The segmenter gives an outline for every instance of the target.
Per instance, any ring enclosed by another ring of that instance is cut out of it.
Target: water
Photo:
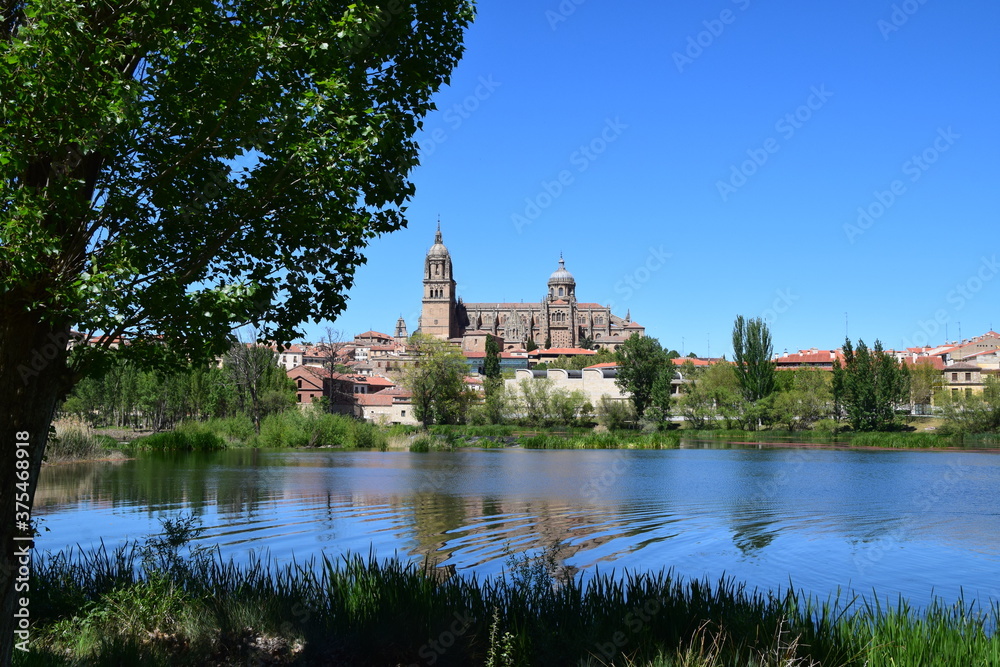
[[[182,511],[197,514],[206,528],[201,543],[218,544],[223,555],[243,560],[251,550],[267,550],[276,561],[355,552],[418,559],[429,556],[461,572],[486,576],[501,572],[507,548],[522,552],[557,545],[560,561],[573,571],[656,570],[667,566],[686,577],[729,575],[754,587],[776,589],[793,585],[823,598],[841,589],[893,598],[902,593],[919,607],[933,598],[1000,599],[1000,456],[990,453],[744,448],[684,449],[672,450],[465,450],[441,453],[309,451],[229,451],[206,455],[151,456],[116,464],[77,464],[43,469],[34,513],[48,530],[37,541],[41,550],[141,539],[160,530],[159,519]]]

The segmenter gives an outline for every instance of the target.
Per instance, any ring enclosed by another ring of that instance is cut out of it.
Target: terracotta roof
[[[973,370],[977,371],[981,370],[979,367],[973,364],[963,362],[960,362],[944,367],[944,371],[959,370]]]
[[[364,376],[355,381],[359,384],[366,384],[370,386],[390,387],[395,386],[395,383],[388,379],[380,376]]]
[[[963,358],[969,358],[981,356],[986,355],[993,355],[1000,354],[1000,348],[994,348],[994,349],[979,351],[981,352],[975,352],[964,356]]]
[[[539,349],[529,353],[530,356],[547,355],[568,355],[593,355],[597,353],[595,350],[589,350],[581,348],[550,348],[548,349]]]
[[[357,405],[366,406],[391,406],[393,403],[393,396],[387,395],[383,392],[377,392],[379,393],[365,394],[357,394],[353,396]]]
[[[933,356],[931,357],[905,358],[903,362],[909,366],[928,365],[937,370],[944,370],[945,368],[944,362],[942,358],[938,356]]]
[[[605,362],[603,363],[596,364],[588,366],[583,369],[610,368],[614,368],[618,366],[617,362]]]
[[[643,326],[634,321],[626,325],[626,328],[644,328]]]
[[[718,359],[708,359],[684,357],[677,357],[671,360],[676,366],[680,366],[689,361],[696,367],[703,366],[708,366],[717,363]]]
[[[372,338],[389,339],[393,337],[387,334],[375,331],[370,330],[362,333],[355,336],[356,339],[363,338]]]
[[[797,353],[782,354],[774,358],[774,362],[779,365],[806,364],[832,364],[835,359],[839,359],[843,362],[844,357],[840,350],[835,351],[810,349],[811,350],[801,350]]]

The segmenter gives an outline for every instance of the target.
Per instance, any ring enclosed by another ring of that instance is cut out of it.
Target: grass
[[[82,460],[89,460],[106,458],[114,454],[119,446],[115,440],[107,436],[96,434],[87,426],[79,423],[63,422],[58,424],[56,437],[49,440],[46,446],[46,459],[49,463]]]
[[[17,665],[217,664],[486,665],[784,666],[903,667],[914,665],[1000,665],[1000,638],[990,634],[1000,616],[997,604],[983,611],[960,601],[952,605],[936,603],[924,611],[912,610],[902,599],[896,604],[835,599],[822,604],[796,593],[759,592],[732,581],[681,580],[668,570],[653,573],[596,573],[588,579],[552,579],[548,556],[511,555],[507,575],[480,581],[473,577],[439,577],[430,566],[354,555],[281,565],[253,557],[244,565],[222,560],[216,552],[189,546],[196,531],[181,521],[168,526],[166,536],[112,550],[62,553],[37,560],[33,569],[32,596],[33,641],[31,654],[16,653]]]

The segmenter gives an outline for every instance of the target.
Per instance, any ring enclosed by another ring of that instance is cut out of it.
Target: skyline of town
[[[416,193],[406,205],[410,226],[372,242],[338,329],[389,329],[401,314],[413,330],[420,310],[420,270],[439,219],[456,262],[457,291],[466,300],[538,301],[561,253],[587,299],[626,312],[668,347],[704,355],[731,354],[730,333],[734,317],[770,315],[776,350],[839,347],[846,337],[896,348],[960,337],[1000,328],[997,249],[988,232],[1000,217],[995,191],[1000,132],[991,112],[1000,104],[1000,43],[994,37],[1000,12],[997,3],[919,4],[913,15],[894,16],[893,4],[852,0],[835,6],[723,1],[717,6],[643,3],[624,13],[596,3],[532,3],[482,3],[467,38],[468,50],[418,137],[422,164],[412,172]],[[524,49],[509,49],[511,34],[518,34]]]

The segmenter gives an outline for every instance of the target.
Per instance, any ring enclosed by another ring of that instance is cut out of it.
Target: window
[[[965,381],[970,382],[972,381],[972,373],[970,372],[966,373],[965,374]]]
[[[564,291],[562,287],[561,286],[558,290],[558,294],[559,296],[563,296],[564,295]]]
[[[302,381],[303,380],[299,379],[297,381],[297,388],[301,389],[302,387]]]
[[[971,398],[973,394],[973,392],[971,388],[967,388],[965,391],[965,394],[967,398]]]
[[[958,380],[958,373],[952,373],[952,378],[951,378],[953,382],[957,382]]]
[[[297,402],[301,402],[302,397],[301,394],[297,394],[296,397]]]
[[[406,416],[406,412],[405,410],[401,410],[401,416],[404,417]]]

